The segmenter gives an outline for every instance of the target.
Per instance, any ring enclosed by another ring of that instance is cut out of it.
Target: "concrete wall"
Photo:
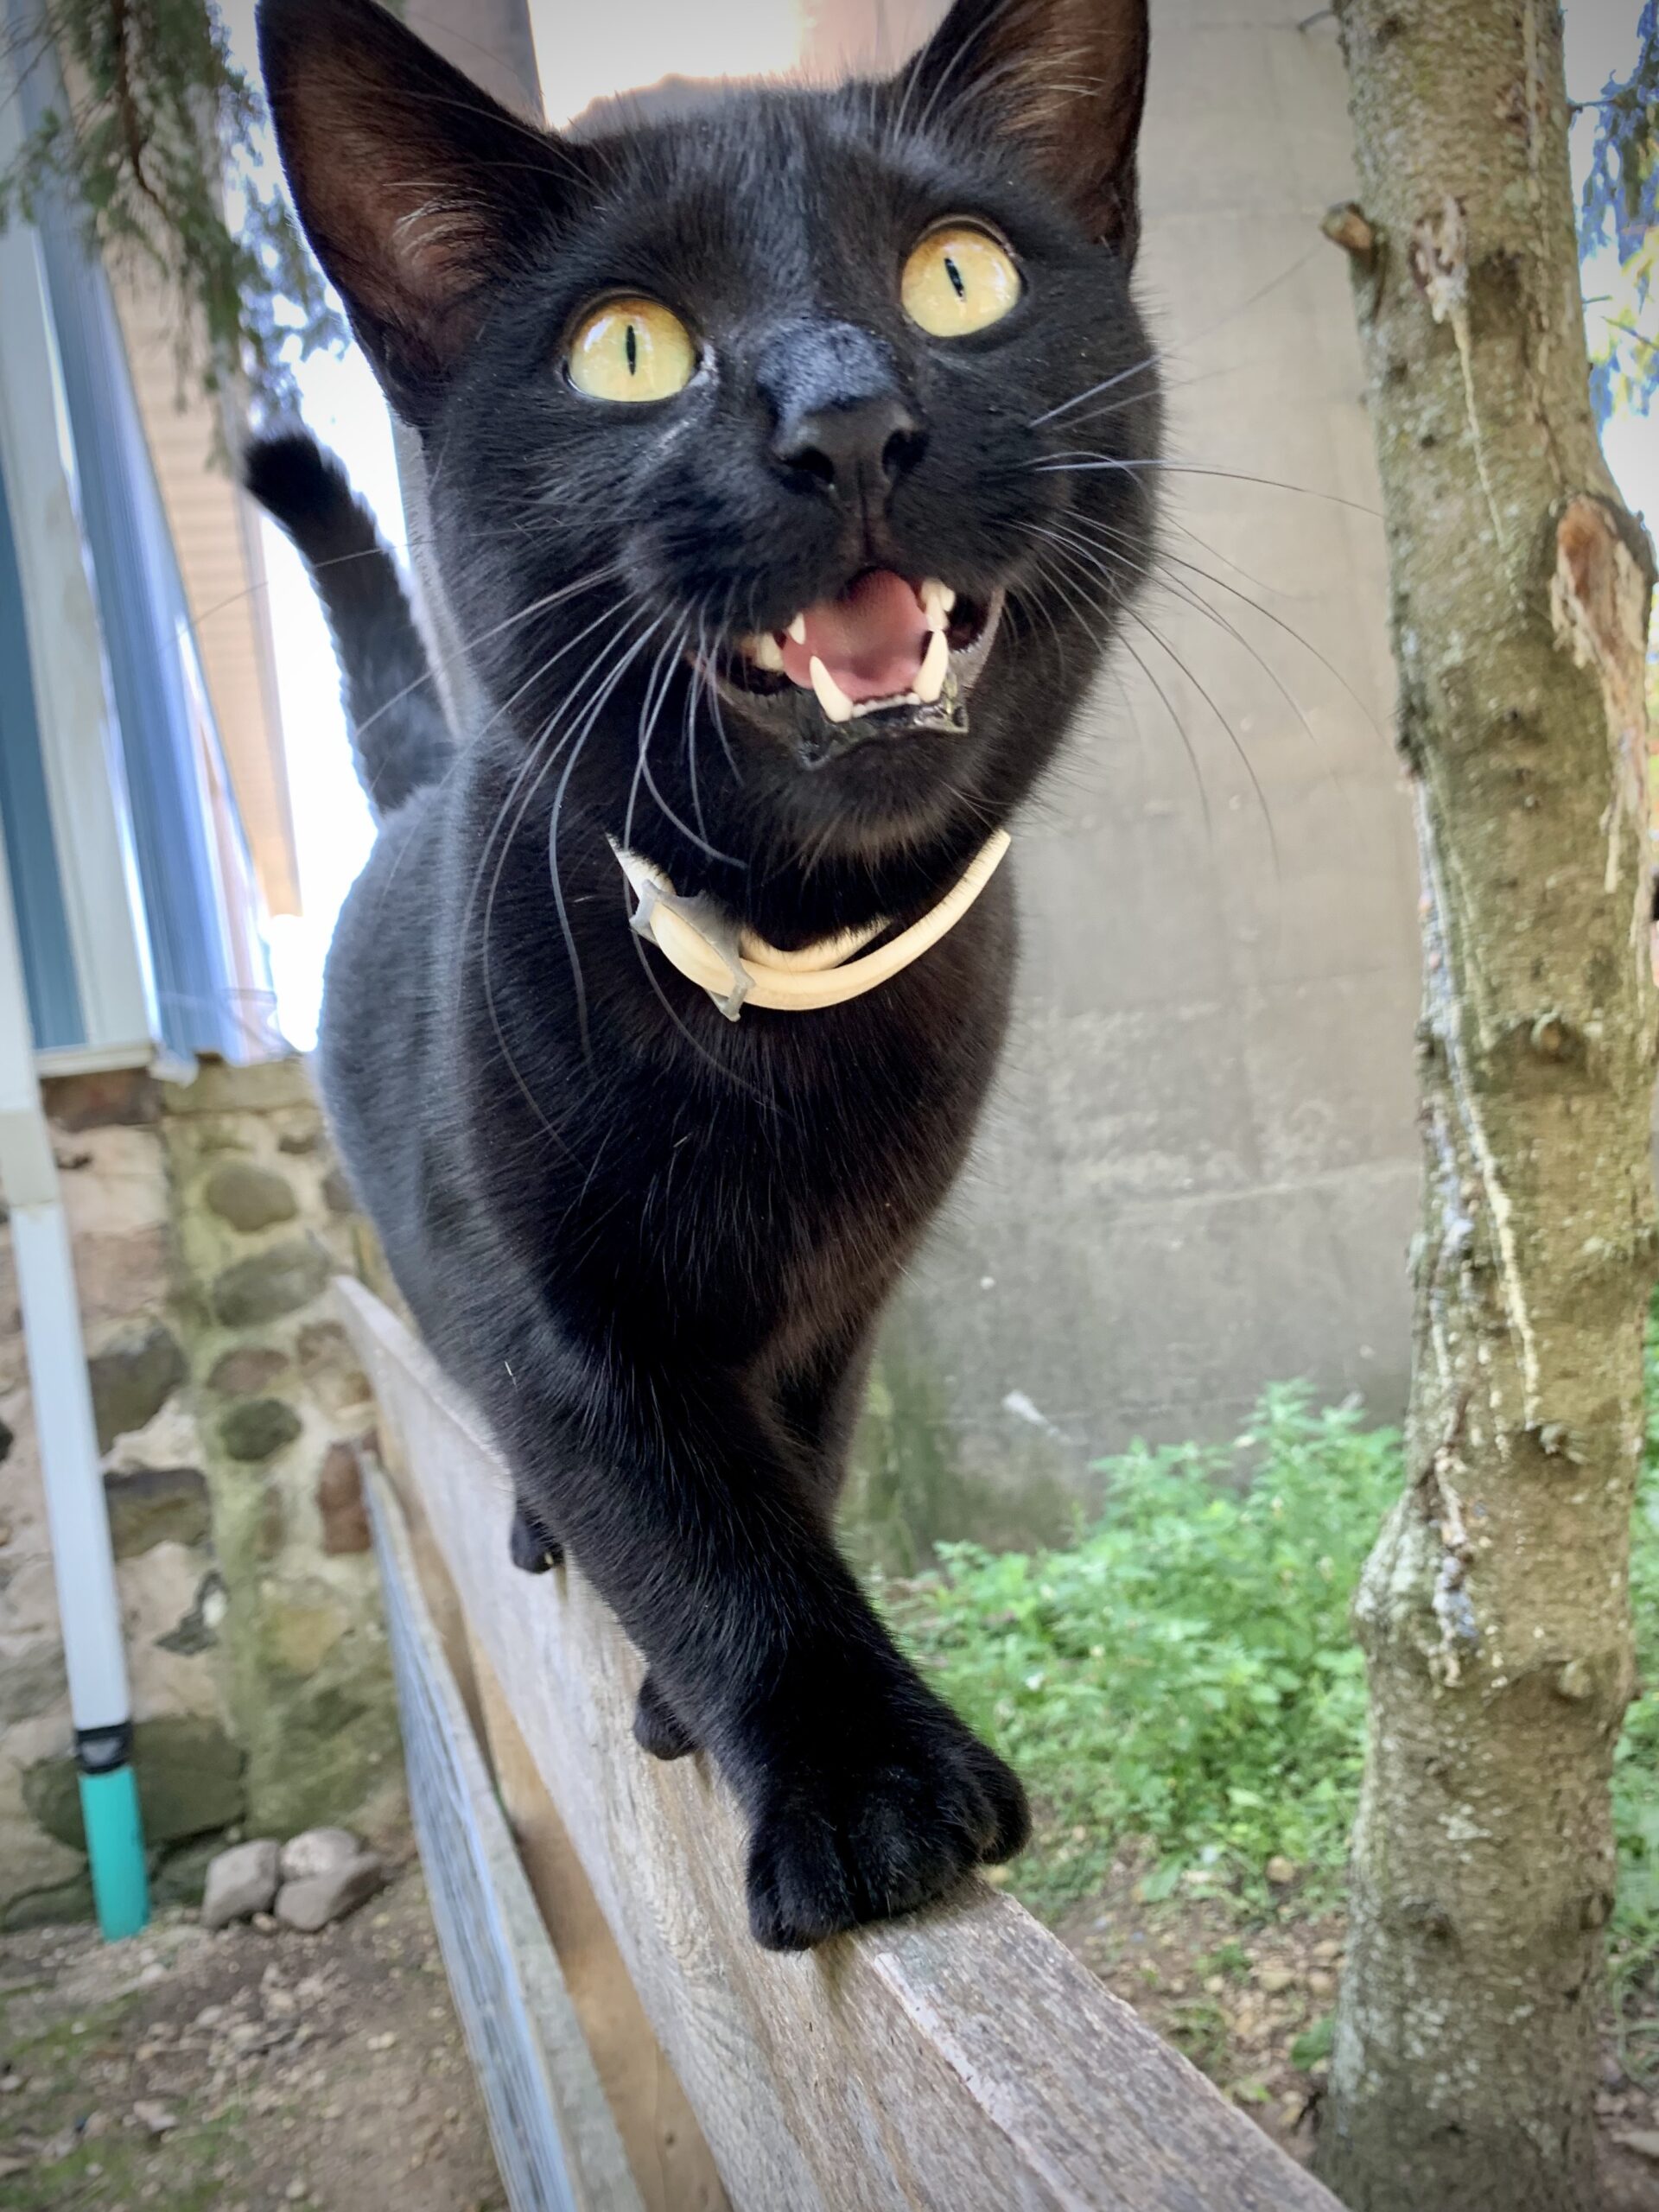
[[[1298,29],[1308,0],[1154,0],[1154,70],[1141,166],[1147,227],[1137,287],[1168,356],[1173,460],[1316,487],[1331,499],[1172,470],[1163,571],[1080,731],[1067,767],[1015,838],[1024,945],[1022,1007],[995,1110],[968,1177],[891,1326],[859,1457],[862,1510],[902,1559],[905,1532],[1019,1535],[1052,1525],[1070,1497],[1095,1494],[1089,1460],[1128,1440],[1236,1433],[1262,1381],[1306,1375],[1327,1398],[1357,1390],[1389,1417],[1404,1403],[1408,1304],[1405,1263],[1417,1185],[1411,1058],[1418,986],[1414,866],[1407,803],[1392,746],[1383,543],[1377,504],[1344,257],[1319,237],[1319,215],[1351,189],[1344,86],[1332,22]],[[817,35],[824,64],[871,49],[872,0],[824,6]],[[887,7],[892,51],[913,29]]]

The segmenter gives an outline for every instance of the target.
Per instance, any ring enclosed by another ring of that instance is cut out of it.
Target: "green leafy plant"
[[[251,180],[264,111],[246,76],[234,66],[222,22],[205,0],[39,0],[30,27],[4,41],[11,72],[50,87],[16,157],[0,171],[0,229],[17,216],[33,220],[54,192],[79,219],[88,241],[114,267],[128,266],[159,281],[175,302],[181,377],[211,393],[243,385],[256,401],[279,409],[293,400],[292,362],[318,345],[344,343],[345,329],[280,189],[262,192]]]
[[[938,1685],[1023,1773],[1039,1806],[1039,1842],[1014,1878],[1033,1904],[1052,1910],[1089,1889],[1126,1845],[1150,1860],[1141,1894],[1156,1900],[1192,1871],[1258,1883],[1268,1859],[1283,1855],[1334,1888],[1358,1781],[1364,1700],[1363,1663],[1346,1620],[1361,1565],[1402,1478],[1397,1433],[1366,1428],[1352,1406],[1317,1410],[1305,1386],[1269,1389],[1240,1448],[1255,1463],[1249,1480],[1237,1479],[1238,1452],[1225,1447],[1139,1447],[1102,1465],[1108,1501],[1102,1520],[1071,1549],[994,1555],[967,1544],[940,1547],[942,1572],[889,1591],[894,1621]]]
[[[1140,1896],[1153,1905],[1193,1882],[1264,1907],[1266,1861],[1282,1855],[1300,1869],[1299,1905],[1338,1901],[1362,1763],[1365,1681],[1348,1614],[1364,1559],[1405,1476],[1398,1432],[1367,1428],[1352,1406],[1318,1410],[1304,1385],[1268,1389],[1239,1448],[1139,1447],[1102,1465],[1108,1502],[1099,1522],[1064,1550],[995,1555],[969,1545],[941,1546],[938,1573],[885,1587],[889,1616],[932,1681],[1024,1775],[1038,1808],[1038,1837],[1012,1881],[1033,1908],[1052,1916],[1096,1885],[1116,1858],[1141,1867]],[[1640,1685],[1617,1753],[1612,1796],[1621,1872],[1611,1944],[1616,1988],[1650,1993],[1659,1973],[1659,1325],[1652,1325],[1648,1347],[1649,1441],[1634,1522],[1632,1584]]]

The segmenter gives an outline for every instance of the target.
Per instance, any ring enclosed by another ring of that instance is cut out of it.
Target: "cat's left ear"
[[[1148,43],[1147,0],[957,0],[938,30],[897,79],[902,113],[908,127],[950,118],[968,118],[1014,143],[1052,191],[1077,213],[1090,232],[1130,263],[1139,241],[1139,214],[1135,156],[1146,89]]]
[[[476,332],[489,299],[557,221],[582,168],[571,147],[507,112],[424,44],[378,0],[258,0],[260,60],[279,149],[302,224],[393,405],[407,422],[424,429],[432,418],[448,379]]]

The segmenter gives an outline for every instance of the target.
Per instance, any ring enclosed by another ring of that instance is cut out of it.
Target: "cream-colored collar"
[[[745,1003],[792,1013],[843,1004],[885,983],[939,941],[972,906],[996,871],[1011,842],[1007,832],[999,829],[993,834],[949,893],[893,940],[859,957],[855,957],[887,925],[880,921],[790,953],[773,947],[736,923],[728,912],[706,896],[682,899],[665,874],[641,856],[613,843],[613,849],[638,901],[632,920],[633,931],[660,950],[677,969],[706,990],[728,1020],[736,1021]]]

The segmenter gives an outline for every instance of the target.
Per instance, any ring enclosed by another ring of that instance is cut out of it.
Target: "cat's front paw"
[[[863,1750],[852,1749],[767,1779],[759,1795],[750,1838],[747,1892],[752,1932],[759,1944],[775,1950],[806,1949],[843,1930],[918,1908],[949,1892],[976,1865],[1005,1861],[1025,1846],[1031,1826],[1023,1786],[1006,1764],[942,1708],[906,1718],[896,1729],[874,1715]]]

